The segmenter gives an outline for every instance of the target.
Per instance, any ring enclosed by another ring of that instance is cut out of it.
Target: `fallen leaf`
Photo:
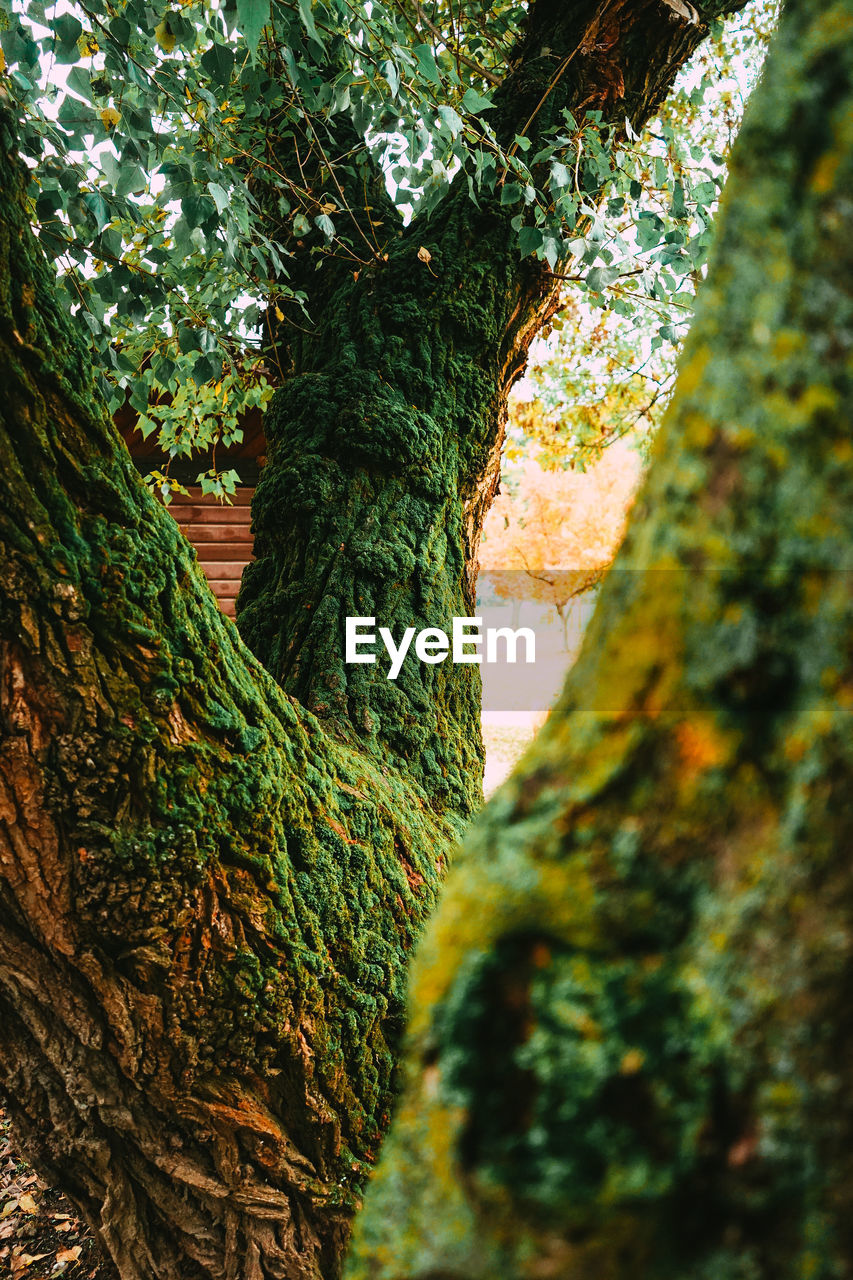
[[[25,1193],[18,1201],[18,1207],[26,1213],[32,1214],[37,1212],[36,1202],[29,1193]]]
[[[76,1261],[82,1251],[82,1246],[74,1246],[73,1248],[59,1251],[56,1255],[56,1259],[57,1263],[66,1263]]]
[[[25,1253],[21,1253],[13,1256],[12,1261],[12,1274],[14,1275],[28,1268],[34,1263],[44,1258],[50,1256],[46,1253],[35,1255],[30,1255]]]

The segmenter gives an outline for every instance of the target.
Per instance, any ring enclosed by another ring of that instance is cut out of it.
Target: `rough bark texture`
[[[347,1275],[353,1280],[475,1280],[480,1277],[621,1280],[772,1280],[853,1275],[853,1108],[851,1104],[853,937],[850,784],[853,761],[853,455],[850,439],[853,309],[850,221],[853,186],[853,5],[791,0],[736,148],[712,271],[682,363],[678,388],[637,517],[560,704],[518,771],[477,822],[454,868],[415,968],[407,1090],[359,1220]]]
[[[246,572],[237,605],[239,627],[250,646],[287,689],[338,733],[384,754],[390,766],[466,813],[478,806],[481,793],[480,684],[477,667],[410,663],[393,685],[385,679],[385,666],[344,666],[343,631],[345,616],[375,616],[399,637],[406,626],[447,626],[451,617],[473,614],[477,549],[482,523],[498,484],[508,390],[523,368],[529,343],[557,302],[556,282],[544,264],[520,260],[511,209],[501,208],[497,197],[479,210],[460,183],[427,222],[417,219],[388,244],[388,256],[322,294],[323,308],[309,341],[288,345],[294,375],[278,393],[267,419],[269,457],[254,502],[257,559]],[[593,107],[620,127],[627,115],[639,129],[663,99],[678,69],[707,33],[706,21],[692,22],[662,0],[563,4],[539,0],[506,80],[497,91],[493,125],[507,145],[522,130],[536,146],[567,106],[579,115]],[[705,6],[705,18],[737,11],[744,0]],[[428,264],[417,257],[422,247],[431,254]]]
[[[73,320],[58,314],[48,271],[26,223],[12,133],[4,116],[0,141],[0,525],[0,660],[0,1077],[16,1126],[41,1170],[83,1207],[123,1280],[333,1280],[362,1183],[387,1122],[402,1015],[406,957],[431,906],[461,818],[478,804],[477,678],[418,665],[409,682],[345,676],[336,624],[346,612],[373,614],[395,629],[469,612],[477,530],[496,477],[506,390],[551,299],[551,283],[519,262],[501,214],[477,214],[455,193],[420,236],[402,237],[385,262],[343,288],[313,351],[299,353],[296,376],[282,391],[270,419],[271,459],[256,501],[260,557],[242,597],[242,626],[269,671],[255,661],[216,605],[176,525],[147,494],[93,392],[87,353]],[[532,30],[582,42],[605,8],[618,16],[615,40],[588,39],[558,83],[570,103],[648,111],[703,31],[658,2],[638,5],[536,6]],[[533,43],[508,81],[507,102],[523,113],[554,77],[553,55]],[[622,103],[599,66],[620,47],[626,56]],[[434,276],[415,256],[419,242],[431,248]]]

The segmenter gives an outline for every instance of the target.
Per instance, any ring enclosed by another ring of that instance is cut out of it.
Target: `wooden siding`
[[[187,538],[196,547],[201,565],[225,614],[233,618],[235,614],[235,601],[244,567],[253,558],[250,507],[254,489],[247,486],[239,487],[230,506],[220,504],[209,497],[203,499],[200,486],[190,486],[189,496],[176,494],[168,508]]]

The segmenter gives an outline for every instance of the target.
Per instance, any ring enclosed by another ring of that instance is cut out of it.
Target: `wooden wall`
[[[254,489],[248,485],[238,487],[232,505],[223,505],[210,498],[202,498],[200,486],[189,486],[190,496],[175,494],[168,509],[186,536],[197,549],[200,562],[225,614],[233,618],[235,614],[234,605],[243,569],[252,557],[252,545],[250,505]]]

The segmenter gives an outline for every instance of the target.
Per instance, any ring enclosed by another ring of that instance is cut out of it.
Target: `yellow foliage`
[[[174,49],[176,43],[176,39],[166,18],[164,18],[155,29],[155,37],[159,46],[168,54]]]
[[[525,571],[524,587],[526,598],[537,598],[559,606],[597,581],[611,563],[623,538],[628,513],[641,475],[641,461],[636,451],[624,439],[606,449],[597,463],[585,471],[541,468],[535,456],[507,470],[505,490],[499,494],[486,520],[480,555],[480,567],[494,575],[508,570],[507,593],[519,587],[518,571]],[[496,588],[501,591],[502,578],[495,578]]]

